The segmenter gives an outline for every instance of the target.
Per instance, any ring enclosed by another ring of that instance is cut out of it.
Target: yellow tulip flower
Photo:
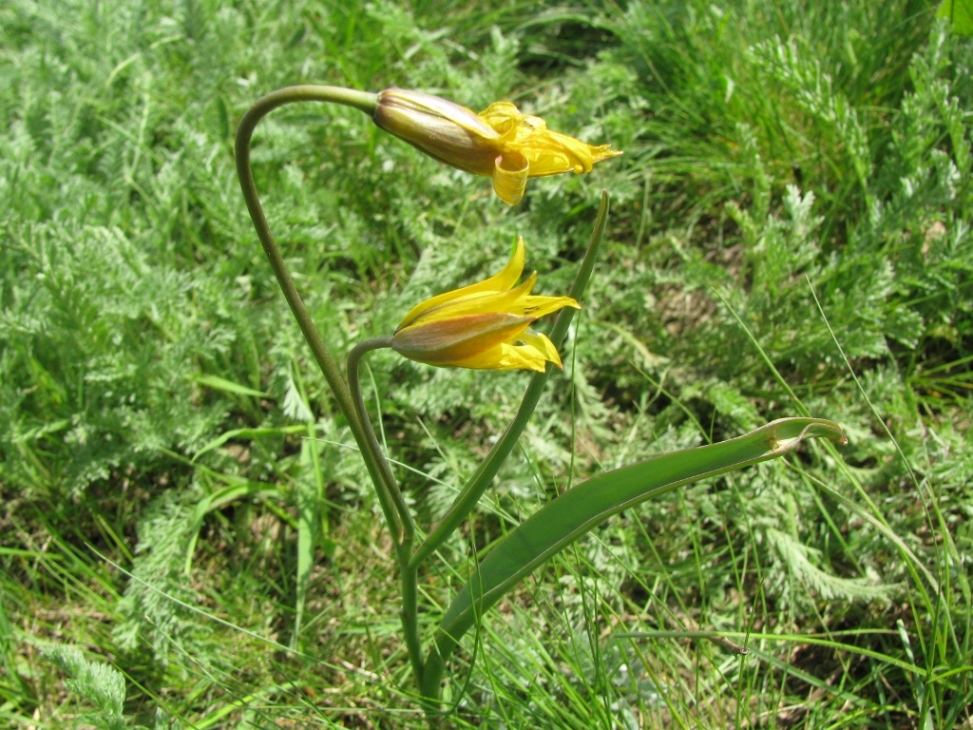
[[[514,286],[522,274],[525,258],[525,247],[521,238],[510,260],[501,272],[481,282],[435,296],[416,305],[400,323],[392,339],[392,347],[404,357],[435,366],[480,369],[526,369],[543,372],[548,361],[562,367],[557,350],[549,338],[528,329],[537,319],[566,307],[581,308],[573,298],[530,295],[537,278],[534,272],[520,286]]]
[[[380,92],[373,118],[378,126],[411,144],[421,151],[444,163],[465,171],[492,178],[494,190],[504,202],[515,206],[523,197],[528,178],[553,175],[570,172],[583,173],[590,172],[594,164],[622,153],[608,149],[610,145],[593,146],[568,136],[548,130],[543,118],[523,114],[511,102],[495,102],[478,115],[467,108],[436,96],[394,88]]]

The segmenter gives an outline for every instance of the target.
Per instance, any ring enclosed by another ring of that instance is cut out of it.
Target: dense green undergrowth
[[[475,519],[421,583],[429,626],[467,575],[471,560],[514,523],[583,477],[651,455],[735,436],[770,419],[807,412],[841,422],[851,442],[711,480],[619,515],[528,581],[485,620],[450,667],[451,725],[498,727],[960,727],[970,725],[972,448],[970,442],[973,339],[972,43],[938,25],[927,3],[672,2],[623,4],[315,2],[251,4],[214,0],[46,3],[14,0],[0,8],[0,193],[4,208],[0,269],[0,718],[13,727],[406,727],[423,725],[401,644],[388,544],[358,455],[277,289],[243,206],[230,155],[236,120],[257,97],[280,86],[311,81],[375,90],[394,85],[439,93],[475,109],[509,98],[568,134],[625,151],[587,176],[532,180],[524,204],[510,210],[489,193],[489,182],[440,166],[378,130],[357,111],[310,105],[280,110],[257,129],[252,158],[269,219],[316,321],[339,350],[390,331],[418,298],[475,280],[504,260],[513,239],[522,234],[546,295],[565,291],[587,238],[602,187],[613,195],[606,249],[548,395]],[[433,523],[513,413],[526,382],[520,374],[435,370],[378,354],[364,382],[381,409],[382,435],[424,526]]]

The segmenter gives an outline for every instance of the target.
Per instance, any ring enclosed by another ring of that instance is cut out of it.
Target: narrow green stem
[[[415,534],[415,530],[411,512],[400,491],[387,459],[381,448],[366,409],[360,382],[360,365],[362,357],[369,351],[391,347],[391,338],[368,339],[356,345],[348,355],[347,364],[348,382],[354,408],[363,427],[368,451],[380,467],[383,485],[379,490],[380,498],[387,498],[389,507],[396,513],[398,526],[404,536],[403,542],[411,551],[411,542]],[[406,557],[402,563],[403,567],[408,563],[407,552]]]
[[[423,686],[425,670],[418,620],[418,572],[416,568],[403,564],[401,569],[402,603],[400,617],[407,649],[418,689]]]
[[[418,571],[416,566],[409,565],[415,530],[411,512],[405,502],[379,443],[366,409],[360,382],[360,363],[365,353],[378,349],[390,347],[392,340],[388,337],[367,340],[356,345],[349,354],[347,362],[348,381],[353,401],[367,438],[369,451],[374,455],[375,461],[381,464],[385,483],[377,489],[387,519],[390,512],[398,515],[404,540],[396,547],[401,576],[402,596],[401,621],[407,649],[418,686],[422,686],[424,667],[418,621]]]
[[[314,324],[288,270],[270,229],[257,192],[250,164],[250,144],[255,127],[264,116],[283,105],[303,101],[334,102],[354,106],[368,112],[377,104],[376,95],[328,86],[295,86],[278,90],[259,99],[244,115],[237,130],[235,150],[235,158],[242,191],[257,233],[280,287],[319,366],[335,395],[340,409],[349,420],[354,420],[354,413],[347,385]]]
[[[551,370],[550,365],[544,373],[536,373],[531,379],[515,418],[456,498],[442,520],[420,545],[410,560],[409,567],[416,568],[427,558],[440,547],[467,517],[488,487],[513,448],[528,422],[538,402]],[[607,192],[603,192],[594,230],[569,294],[577,300],[581,300],[591,275],[607,220],[609,199]],[[556,347],[560,347],[576,310],[566,307],[558,314],[549,336]]]
[[[258,196],[250,164],[250,145],[255,128],[261,119],[275,109],[290,103],[309,101],[336,103],[351,106],[371,115],[377,104],[377,95],[338,87],[310,85],[301,85],[277,90],[259,99],[243,116],[236,134],[235,158],[242,191],[258,236],[280,287],[323,375],[335,396],[339,408],[347,419],[380,498],[384,513],[402,562],[408,550],[402,551],[403,543],[408,540],[410,550],[412,537],[394,505],[391,495],[398,488],[388,478],[391,473],[381,451],[371,448],[365,424],[356,408],[348,385],[314,324],[290,274],[272,234]]]
[[[424,667],[418,624],[418,584],[417,569],[409,565],[415,533],[413,518],[393,475],[387,459],[381,449],[364,405],[359,378],[359,367],[362,356],[370,350],[391,345],[389,339],[368,341],[354,348],[348,357],[348,382],[342,375],[314,323],[295,285],[271,232],[259,199],[250,164],[250,145],[255,127],[263,117],[278,107],[295,102],[312,101],[337,103],[357,108],[369,115],[375,111],[378,95],[336,87],[305,85],[285,88],[262,97],[246,112],[238,127],[235,151],[237,170],[245,200],[259,238],[279,284],[309,346],[344,415],[347,419],[373,482],[386,522],[391,530],[402,581],[402,599],[401,620],[411,664],[418,686],[422,686]]]

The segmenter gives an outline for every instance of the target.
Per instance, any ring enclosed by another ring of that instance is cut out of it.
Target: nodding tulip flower
[[[435,366],[501,370],[522,369],[544,372],[547,361],[562,367],[557,350],[549,338],[528,329],[537,319],[566,307],[581,308],[574,298],[530,295],[537,277],[533,272],[521,285],[515,286],[523,271],[526,249],[521,238],[510,260],[501,272],[481,282],[435,296],[416,305],[401,322],[392,339],[392,347],[404,357]]]
[[[594,164],[622,153],[608,149],[610,145],[594,146],[548,129],[542,118],[523,114],[511,102],[495,102],[478,115],[466,107],[432,95],[390,87],[379,93],[373,119],[379,127],[408,142],[421,151],[446,164],[471,173],[491,177],[496,194],[509,205],[516,205],[523,197],[528,178],[568,173],[590,173]]]

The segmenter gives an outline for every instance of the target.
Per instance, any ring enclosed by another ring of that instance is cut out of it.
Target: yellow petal
[[[521,303],[532,298],[528,295],[536,280],[536,274],[532,274],[525,282],[516,288],[505,291],[497,291],[479,292],[458,297],[422,313],[410,326],[425,324],[467,316],[481,314],[513,313],[525,317]],[[533,315],[525,315],[537,319]]]
[[[559,354],[552,341],[545,335],[527,330],[519,335],[518,340],[523,341],[524,345],[518,345],[518,348],[524,350],[529,348],[536,352],[547,361],[553,362],[559,368],[563,368]]]
[[[529,294],[536,281],[537,275],[534,271],[520,286],[505,292],[481,292],[456,298],[424,312],[408,326],[422,325],[462,317],[481,314],[498,314],[503,313],[529,317],[535,320],[566,307],[580,309],[580,305],[571,297],[557,297]]]
[[[570,137],[545,130],[544,134],[534,136],[520,148],[522,152],[528,159],[530,167],[530,176],[537,177],[573,172],[578,173],[591,172],[593,161],[590,145]]]
[[[408,326],[423,314],[456,299],[481,292],[500,292],[510,289],[520,277],[523,270],[525,259],[525,247],[521,236],[518,241],[512,256],[504,268],[497,274],[487,279],[472,285],[440,294],[417,304],[403,319],[399,325],[399,329]]]
[[[505,342],[465,359],[452,362],[450,366],[477,369],[497,369],[502,370],[527,369],[539,372],[545,372],[547,362],[553,362],[558,368],[562,368],[561,360],[552,342],[544,335],[525,330],[511,341]]]
[[[501,343],[468,359],[455,361],[449,366],[473,369],[488,369],[503,370],[526,369],[541,372],[545,371],[546,361],[533,350],[528,350],[505,343]]]
[[[478,117],[500,135],[504,135],[518,128],[525,115],[511,102],[502,101],[493,103],[483,111],[479,113]]]
[[[528,178],[530,173],[530,165],[528,159],[520,152],[516,150],[507,150],[497,158],[492,176],[493,188],[499,198],[509,205],[515,205],[521,201],[524,195]]]
[[[528,158],[530,166],[529,177],[540,177],[565,173],[573,171],[578,174],[590,172],[595,163],[621,154],[621,152],[608,149],[609,145],[594,147],[569,137],[550,132],[548,138],[543,140],[534,140],[531,146],[522,150]]]
[[[501,369],[528,369],[537,372],[545,372],[547,360],[540,352],[533,348],[512,345],[504,343],[502,346],[503,352],[503,357],[501,361]]]
[[[530,316],[538,319],[566,307],[571,307],[577,309],[581,308],[577,301],[570,297],[563,296],[557,297],[537,295],[525,297],[514,306],[507,310],[521,315]]]

